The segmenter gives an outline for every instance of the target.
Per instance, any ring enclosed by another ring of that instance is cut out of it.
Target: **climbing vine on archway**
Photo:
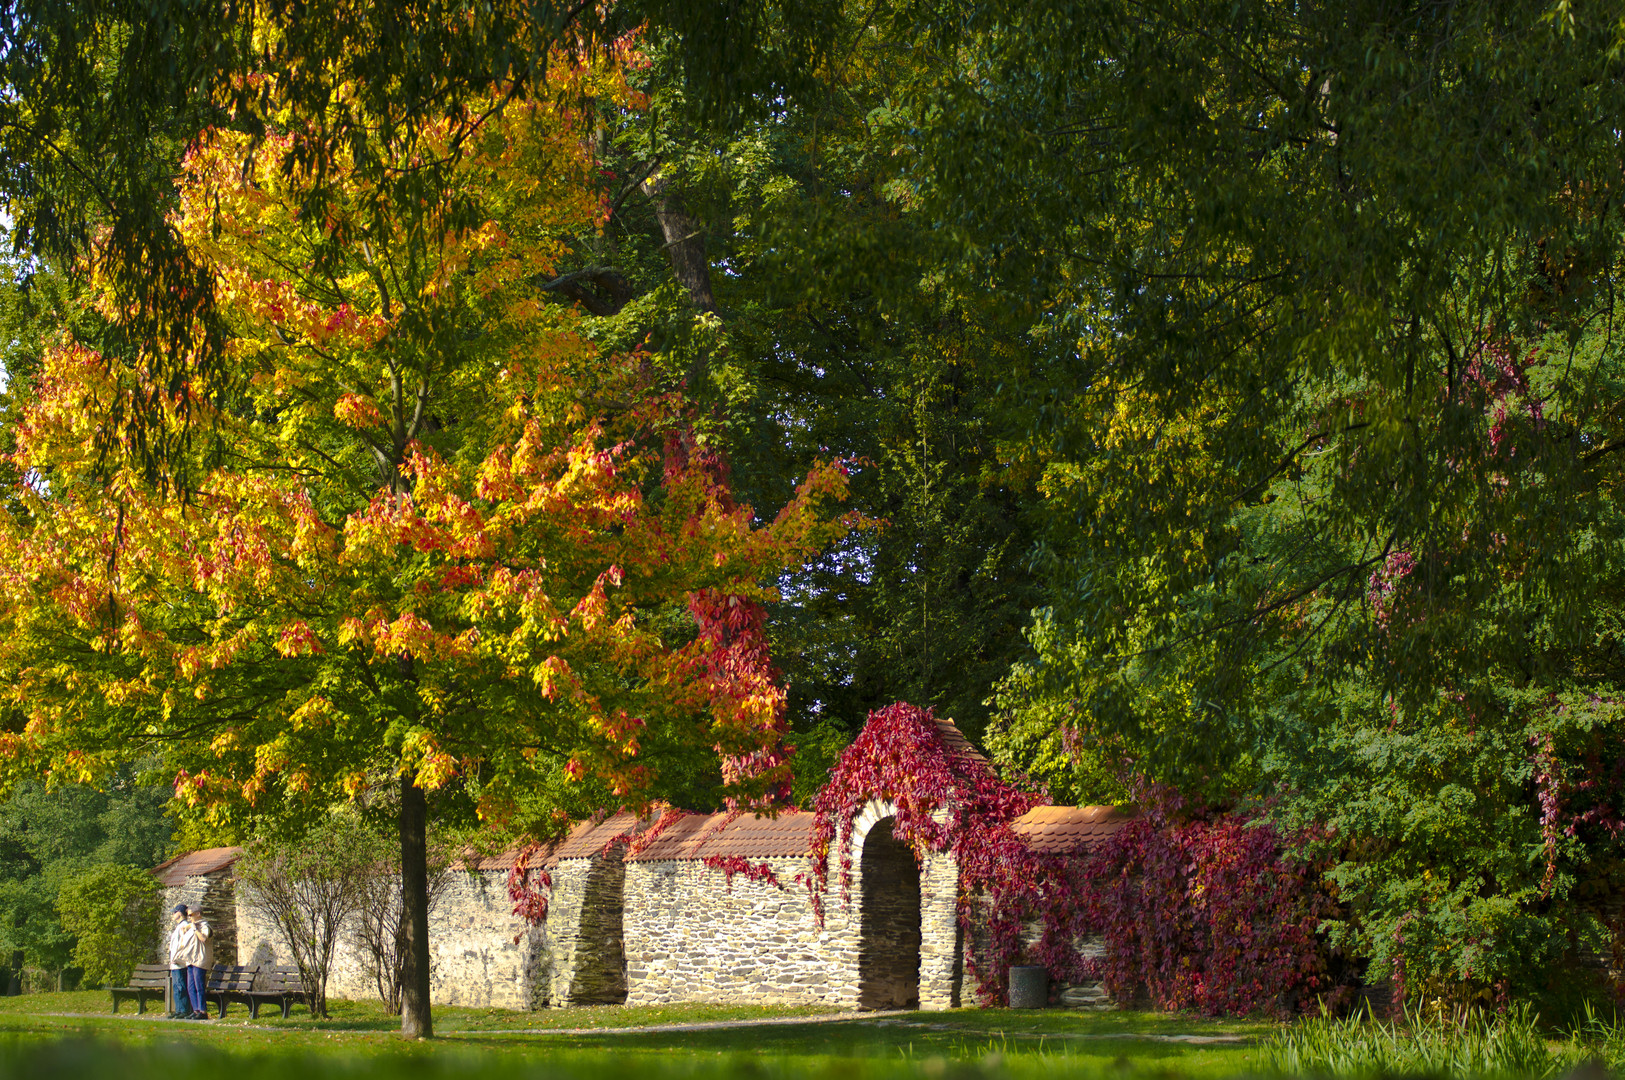
[[[899,703],[871,713],[864,729],[842,755],[827,784],[814,799],[815,822],[810,853],[814,870],[809,886],[817,897],[830,891],[830,850],[838,851],[838,882],[843,901],[851,901],[853,824],[871,800],[889,801],[897,810],[892,835],[908,844],[922,862],[927,853],[953,853],[961,869],[957,915],[967,943],[967,971],[976,977],[978,996],[986,1003],[1003,1002],[1007,989],[1001,974],[1021,952],[1022,913],[1029,905],[1021,893],[1048,892],[1066,880],[1034,852],[1009,828],[1009,823],[1043,800],[1002,780],[980,759],[948,745],[930,710]],[[1058,977],[1084,973],[1075,949],[1064,947],[1082,906],[1045,903],[1044,961]]]
[[[806,880],[817,912],[834,884],[850,903],[854,822],[872,800],[895,806],[893,835],[907,843],[922,863],[929,853],[952,853],[959,866],[958,914],[967,971],[983,1004],[1004,1004],[1011,963],[1042,963],[1061,984],[1101,979],[1119,1000],[1145,993],[1158,1005],[1231,1013],[1282,1010],[1325,987],[1325,955],[1314,931],[1330,904],[1309,867],[1292,856],[1294,844],[1271,824],[1240,814],[1214,814],[1183,806],[1163,792],[1146,813],[1083,858],[1037,853],[1011,827],[1011,822],[1044,800],[998,777],[983,759],[950,745],[930,710],[899,703],[873,713],[814,801],[815,821],[810,854],[814,872]],[[1078,946],[1097,936],[1104,940],[1104,956],[1085,957]],[[1023,928],[1038,924],[1037,940],[1024,945]],[[831,882],[831,851],[838,871]]]

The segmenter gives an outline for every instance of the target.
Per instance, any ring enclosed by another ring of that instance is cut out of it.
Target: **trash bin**
[[[1048,1007],[1048,972],[1044,966],[1011,966],[1009,973],[1009,1007],[1016,1009],[1036,1009]]]

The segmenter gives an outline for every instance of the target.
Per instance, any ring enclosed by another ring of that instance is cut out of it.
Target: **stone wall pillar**
[[[624,945],[625,845],[619,845],[606,855],[561,860],[553,871],[547,923],[550,952],[537,1003],[553,1005],[620,1004],[627,998],[627,961]]]
[[[825,863],[827,890],[823,897],[823,927],[819,938],[821,954],[825,968],[823,1000],[840,1008],[857,1008],[859,1001],[861,932],[860,904],[861,900],[861,878],[857,861],[853,864],[851,889],[842,890],[842,855],[838,835],[827,853]],[[861,856],[858,838],[859,827],[854,827],[854,846]],[[872,821],[861,827],[866,832]]]
[[[919,1000],[921,1010],[939,1010],[960,1007],[962,994],[963,946],[957,912],[959,885],[959,867],[956,857],[950,852],[928,853],[920,877],[921,899],[920,909],[921,929]],[[932,817],[940,823],[947,821],[947,810],[938,810]]]

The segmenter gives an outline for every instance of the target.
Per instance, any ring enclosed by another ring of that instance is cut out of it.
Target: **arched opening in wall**
[[[894,1009],[918,1007],[921,940],[921,899],[919,867],[909,846],[893,835],[895,817],[879,821],[864,839],[859,870],[860,878],[859,1008]]]

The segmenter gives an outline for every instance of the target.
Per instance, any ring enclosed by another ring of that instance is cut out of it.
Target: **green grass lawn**
[[[593,1006],[523,1012],[505,1009],[437,1006],[434,1011],[437,1033],[496,1030],[645,1027],[651,1025],[837,1014],[835,1008],[812,1006],[738,1006],[698,1003],[628,1009],[620,1006]],[[314,1020],[303,1006],[295,1006],[291,1016],[284,1021],[277,1006],[263,1006],[257,1020],[249,1021],[246,1005],[229,1005],[225,1025],[247,1024],[286,1029],[318,1029],[324,1031],[393,1031],[399,1028],[399,1018],[388,1014],[377,1000],[348,1001],[335,999],[329,1001],[330,1019]],[[106,990],[0,997],[0,1026],[9,1014],[60,1013],[91,1016],[111,1014],[110,996]],[[134,1002],[121,1002],[119,1017],[136,1015]],[[144,1019],[156,1019],[159,1006],[149,999]],[[213,1020],[195,1026],[206,1027],[221,1021]]]
[[[1254,1038],[1274,1030],[1274,1025],[1133,1012],[962,1010],[873,1018],[850,1014],[824,1022],[694,1031],[635,1030],[670,1024],[830,1015],[831,1009],[699,1005],[642,1008],[588,1007],[534,1012],[444,1007],[435,1009],[437,1038],[430,1044],[406,1044],[393,1033],[397,1022],[372,1002],[332,1002],[332,1018],[313,1021],[301,1009],[287,1021],[267,1013],[252,1023],[239,1005],[222,1021],[182,1022],[122,1012],[114,1017],[105,991],[35,995],[0,1000],[0,1076],[146,1078],[173,1080],[325,1080],[355,1077],[489,1078],[539,1075],[588,1078],[628,1076],[846,1080],[916,1077],[1140,1076],[1220,1080],[1256,1069],[1255,1045],[1197,1045],[1131,1037],[1145,1035],[1228,1035]]]

